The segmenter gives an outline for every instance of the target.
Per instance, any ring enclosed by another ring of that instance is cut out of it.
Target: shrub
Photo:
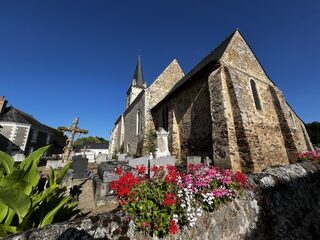
[[[151,170],[154,176],[150,178],[146,178],[146,166],[136,166],[136,174],[129,172],[124,172],[119,169],[115,170],[119,176],[119,180],[113,181],[110,187],[116,191],[122,208],[133,220],[137,228],[144,231],[152,236],[162,237],[168,234],[175,234],[178,230],[178,225],[181,227],[185,225],[193,227],[198,217],[202,215],[203,210],[212,211],[216,209],[220,204],[226,203],[237,197],[241,196],[244,190],[248,185],[246,176],[240,172],[234,173],[229,170],[221,170],[214,167],[210,167],[200,164],[201,165],[189,166],[193,169],[188,173],[179,173],[174,166],[167,166],[166,172],[163,167],[154,166]]]
[[[14,233],[36,227],[41,227],[54,222],[67,220],[79,212],[76,208],[77,204],[68,194],[66,188],[59,185],[62,181],[65,174],[70,166],[70,164],[66,165],[62,170],[58,171],[51,169],[51,173],[43,189],[41,189],[40,178],[37,166],[43,154],[48,150],[49,146],[38,149],[38,150],[32,153],[19,164],[15,167],[14,161],[10,156],[5,153],[0,151],[0,162],[4,170],[0,174],[0,236],[4,237],[11,233]]]

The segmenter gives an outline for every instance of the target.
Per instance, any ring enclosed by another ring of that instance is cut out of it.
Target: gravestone
[[[112,191],[110,186],[112,181],[120,179],[119,178],[119,177],[115,172],[116,167],[120,167],[125,171],[130,171],[133,169],[129,166],[125,164],[127,163],[119,161],[108,161],[106,162],[102,162],[98,167],[97,174],[93,174],[93,179],[94,197],[96,206],[100,206],[105,205],[111,202],[116,202],[116,198],[114,193]]]
[[[126,161],[126,158],[127,154],[120,154],[116,155],[118,156],[118,161]]]
[[[48,159],[46,164],[46,168],[49,169],[50,167],[54,169],[62,168],[62,160],[56,160]]]
[[[134,168],[139,165],[143,165],[147,167],[148,167],[148,157],[141,157],[139,158],[129,159],[128,165],[133,168]]]
[[[86,158],[80,155],[76,156],[73,156],[72,159],[73,161],[71,167],[74,171],[74,178],[76,179],[87,178],[88,176],[88,158]]]
[[[189,172],[189,164],[195,165],[200,164],[201,164],[201,156],[187,156],[187,169]]]
[[[176,162],[174,158],[171,156],[165,156],[167,157],[162,157],[150,160],[150,169],[152,169],[152,167],[156,165],[157,166],[162,166],[164,167],[165,171],[167,171],[166,167],[169,165],[175,166],[175,162]],[[151,171],[150,173],[150,177],[152,177],[153,176],[153,172]]]
[[[157,158],[169,156],[171,155],[169,151],[168,144],[168,137],[169,133],[164,130],[163,128],[159,128],[158,132],[157,130],[156,133],[157,137],[156,138],[156,155],[155,157]]]
[[[99,164],[103,162],[106,162],[107,160],[107,154],[101,154],[99,155],[98,155],[96,159],[96,163]]]

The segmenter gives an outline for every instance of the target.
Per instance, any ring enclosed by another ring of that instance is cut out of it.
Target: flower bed
[[[117,192],[120,204],[123,209],[133,220],[137,228],[144,231],[151,236],[155,235],[159,237],[162,237],[168,234],[176,234],[181,227],[186,225],[193,227],[204,210],[209,211],[215,210],[220,204],[224,204],[237,197],[241,196],[244,190],[248,185],[246,176],[240,172],[234,173],[229,170],[223,170],[213,167],[208,167],[202,164],[189,166],[190,171],[187,173],[179,173],[174,166],[167,166],[166,172],[163,167],[154,166],[151,170],[154,176],[148,179],[146,176],[147,169],[143,166],[137,166],[136,170],[136,174],[129,172],[122,172],[121,169],[115,169],[119,176],[119,180],[112,182],[111,188]]]
[[[309,151],[303,152],[298,154],[298,158],[301,162],[303,160],[307,160],[318,161],[316,162],[320,163],[320,148],[317,148],[313,151]]]

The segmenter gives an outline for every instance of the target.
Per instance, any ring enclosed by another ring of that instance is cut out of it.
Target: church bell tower
[[[142,90],[146,89],[147,86],[144,80],[143,75],[141,61],[140,55],[139,54],[132,82],[127,92],[126,109],[127,109],[134,100],[139,94]]]

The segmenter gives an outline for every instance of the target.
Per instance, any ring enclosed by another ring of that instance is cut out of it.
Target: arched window
[[[260,98],[259,100],[259,95],[257,90],[255,81],[252,79],[250,79],[250,83],[252,92],[255,105],[255,106],[257,110],[262,110],[261,105]]]
[[[142,125],[141,112],[139,108],[137,111],[136,127],[136,133],[137,135],[141,134],[142,129]]]

